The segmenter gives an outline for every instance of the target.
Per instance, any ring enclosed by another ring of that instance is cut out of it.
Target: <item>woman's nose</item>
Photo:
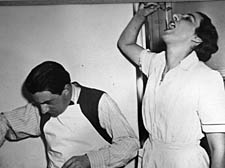
[[[41,112],[42,114],[46,114],[49,110],[49,109],[48,105],[44,104],[42,105],[41,106]]]
[[[181,14],[173,14],[173,20],[175,21],[179,21],[179,20],[181,16]]]

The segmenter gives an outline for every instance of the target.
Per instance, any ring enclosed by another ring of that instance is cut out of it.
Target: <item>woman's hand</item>
[[[160,9],[160,5],[157,3],[140,3],[139,8],[138,12],[137,10],[137,15],[142,15],[140,16],[146,17],[152,14],[159,9]]]

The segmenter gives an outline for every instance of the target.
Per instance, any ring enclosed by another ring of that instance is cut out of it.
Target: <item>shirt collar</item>
[[[199,60],[195,51],[193,51],[193,52],[189,54],[186,58],[181,61],[179,67],[180,67],[185,70],[188,70],[192,67],[199,62]]]
[[[81,88],[80,89],[79,84],[73,83],[72,83],[72,94],[71,101],[72,103],[70,104],[73,104],[77,102],[80,94]]]

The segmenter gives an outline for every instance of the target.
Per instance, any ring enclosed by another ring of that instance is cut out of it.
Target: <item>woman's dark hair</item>
[[[196,28],[195,32],[198,37],[202,39],[202,43],[201,43],[193,49],[195,50],[199,59],[200,60],[204,62],[208,61],[208,60],[212,57],[210,56],[218,50],[217,40],[218,42],[218,35],[217,31],[215,27],[212,23],[210,18],[206,15],[200,12],[196,12],[203,18],[200,22],[200,26],[197,28]]]
[[[27,77],[24,83],[24,87],[32,94],[43,91],[49,91],[54,94],[61,94],[66,84],[70,84],[70,80],[71,81],[69,73],[66,71],[62,65],[56,62],[50,61],[46,61],[42,63],[33,68]]]

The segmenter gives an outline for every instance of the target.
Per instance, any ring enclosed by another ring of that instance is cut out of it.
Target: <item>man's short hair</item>
[[[70,74],[66,71],[62,65],[56,62],[52,61],[46,61],[42,63],[33,68],[27,77],[24,83],[25,88],[32,94],[43,91],[49,91],[54,94],[61,94],[66,84],[70,84],[71,80],[70,78]]]

